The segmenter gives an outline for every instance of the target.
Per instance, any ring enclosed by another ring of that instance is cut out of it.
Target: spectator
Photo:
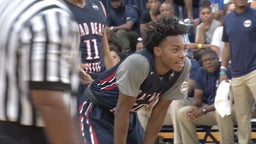
[[[165,1],[170,2],[174,4],[175,6],[175,12],[180,19],[190,18],[191,19],[199,17],[199,4],[200,0],[167,0]]]
[[[159,9],[161,17],[162,16],[174,16],[175,14],[174,8],[172,4],[173,3],[168,2],[164,2],[160,5]]]
[[[144,38],[144,43],[145,49],[135,54],[129,56],[120,64],[105,72],[87,88],[85,94],[88,95],[88,101],[84,103],[83,110],[83,128],[87,139],[90,144],[96,140],[99,143],[127,143],[129,144],[152,143],[160,130],[169,105],[172,99],[182,99],[186,94],[187,88],[186,86],[188,75],[190,68],[190,62],[185,58],[183,34],[186,32],[186,28],[182,25],[179,24],[177,19],[169,18],[163,18],[155,22],[150,23],[147,28],[146,34]],[[150,103],[158,98],[159,100],[152,112],[150,120],[145,134],[138,120],[137,115],[135,112],[143,106]]]
[[[212,41],[211,40],[211,45],[217,46],[219,49],[219,54],[218,52],[219,60],[222,61],[222,53],[224,46],[224,42],[221,41],[221,40],[223,33],[223,26],[218,26],[220,27],[217,27],[213,34]],[[233,11],[235,8],[235,6],[233,2],[228,2],[230,3],[225,4],[223,13],[225,14],[223,15],[226,15]]]
[[[163,2],[160,6],[159,11],[160,11],[160,15],[158,15],[158,18],[164,16],[170,17],[175,16],[175,13],[173,4],[167,1]],[[189,34],[187,32],[184,36],[185,44],[189,44],[190,42],[189,38]],[[188,28],[189,30],[189,28],[191,25],[184,20],[180,20],[180,22],[189,27]],[[189,54],[186,55],[189,56],[190,52],[192,51],[187,49],[186,52],[189,53]],[[192,55],[191,57],[193,57]]]
[[[218,21],[215,20],[211,11],[211,9],[210,7],[206,5],[207,6],[201,6],[200,9],[200,18],[202,21],[202,23],[197,26],[196,31],[196,43],[199,44],[210,44],[210,41],[211,43],[213,33],[216,28],[221,25]],[[202,46],[206,48],[206,46],[202,45]]]
[[[195,81],[195,85],[194,96],[193,101],[191,106],[184,107],[178,110],[178,121],[179,121],[183,144],[189,144],[193,143],[194,144],[199,143],[198,137],[196,131],[196,126],[201,125],[207,125],[211,126],[217,124],[217,118],[221,116],[215,112],[214,103],[217,88],[219,83],[220,65],[216,52],[210,49],[205,49],[202,54],[201,60],[203,65],[203,67],[198,70],[196,74]],[[233,124],[233,121],[231,116],[224,118],[218,122],[218,126],[220,132],[220,136],[221,144],[234,143]],[[230,73],[227,72],[230,79]],[[233,140],[232,142],[227,140]],[[231,126],[233,127],[226,127]]]
[[[136,52],[140,51],[140,50],[144,49],[143,40],[140,36],[137,40],[136,48]]]
[[[76,144],[83,144],[82,136],[79,131],[78,125],[74,119],[74,113],[75,107],[72,103],[73,99],[71,96],[71,88],[75,89],[73,80],[78,74],[79,63],[78,54],[79,39],[77,23],[74,21],[70,11],[63,2],[54,0],[50,1],[33,0],[29,1],[20,0],[10,1],[1,0],[0,14],[0,20],[1,24],[0,31],[0,87],[0,144],[59,144],[63,143]]]
[[[158,0],[146,0],[146,4],[147,10],[142,12],[140,23],[140,32],[142,37],[144,35],[144,31],[147,23],[151,22],[152,21],[156,21],[158,14],[159,16],[159,11],[160,1]]]
[[[229,14],[224,17],[223,30],[223,35],[222,39],[224,43],[224,47],[222,55],[222,71],[225,72],[230,59],[231,60],[232,72],[232,78],[231,83],[232,93],[234,100],[234,104],[235,108],[240,109],[235,111],[235,113],[238,125],[238,135],[239,143],[247,144],[251,143],[251,125],[250,121],[251,117],[251,102],[253,98],[256,99],[256,91],[255,87],[256,75],[256,31],[255,32],[256,24],[256,10],[249,7],[247,0],[242,1],[240,0],[233,0],[235,7],[235,11],[233,11]],[[224,80],[227,79],[227,75],[221,75],[220,80]]]
[[[110,37],[112,37],[112,42],[121,48],[121,52],[127,55],[135,51],[136,43],[137,39],[140,35],[140,31],[139,27],[140,23],[140,19],[138,14],[136,10],[132,7],[128,6],[125,6],[124,1],[125,0],[111,0],[111,9],[108,15],[107,20],[107,24],[109,28]]]
[[[217,27],[221,25],[220,22],[219,22],[215,20],[214,19],[212,12],[211,13],[210,3],[206,2],[209,0],[205,1],[201,1],[200,8],[200,18],[202,21],[196,28],[196,39],[195,43],[188,44],[188,48],[190,49],[194,49],[194,50],[196,53],[198,49],[203,48],[209,48],[213,49],[217,53],[219,53],[219,48],[216,46],[210,44],[212,39],[212,34],[213,36],[214,31]]]

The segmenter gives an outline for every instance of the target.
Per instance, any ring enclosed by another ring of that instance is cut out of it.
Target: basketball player
[[[129,56],[123,61],[112,68],[99,75],[86,90],[85,93],[87,99],[81,107],[82,118],[81,118],[83,133],[88,143],[110,143],[121,144],[125,143],[132,144],[153,143],[162,126],[163,121],[170,103],[174,99],[183,99],[187,92],[187,83],[191,66],[190,62],[186,57],[184,46],[184,40],[183,35],[187,32],[186,27],[178,23],[178,19],[171,17],[163,17],[157,21],[149,24],[144,39],[144,43],[145,49]],[[146,134],[142,128],[135,112],[142,107],[158,99],[159,99],[152,112],[146,132]]]

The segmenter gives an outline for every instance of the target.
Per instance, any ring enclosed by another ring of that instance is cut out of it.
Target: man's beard
[[[125,8],[123,5],[120,6],[116,8],[113,8],[112,6],[112,8],[114,12],[119,13],[123,12]]]
[[[247,4],[245,5],[238,6],[239,9],[244,9],[249,5]]]

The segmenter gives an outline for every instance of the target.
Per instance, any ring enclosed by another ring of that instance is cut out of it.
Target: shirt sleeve
[[[130,21],[137,22],[135,21],[139,18],[138,14],[135,9],[131,7],[127,7],[126,14],[126,21]]]
[[[222,34],[223,27],[219,27],[217,28],[216,28],[213,34],[212,41],[211,40],[211,45],[218,46],[216,47],[222,48],[222,42],[223,44],[222,40],[221,42]]]
[[[150,14],[149,16],[148,11],[144,11],[141,15],[140,24],[145,24],[149,22],[150,22]]]
[[[80,37],[78,31],[78,26],[77,24],[70,15],[70,13],[66,11],[59,12],[58,10],[50,9],[51,10],[46,10],[40,14],[37,15],[32,18],[29,24],[22,32],[23,36],[22,40],[21,40],[24,46],[30,53],[27,59],[28,63],[27,69],[28,73],[26,79],[29,83],[30,89],[37,89],[58,90],[63,91],[71,89],[71,84],[74,77],[73,76],[77,75],[79,67],[79,49]],[[30,35],[30,37],[26,36]]]
[[[126,58],[122,64],[121,64],[117,70],[116,75],[116,82],[120,91],[121,92],[126,95],[135,97],[139,94],[140,88],[141,85],[148,75],[150,70],[150,66],[148,60],[143,56],[139,54],[133,54]]]
[[[189,59],[187,57],[186,59],[184,69],[183,68],[182,72],[179,77],[175,84],[167,91],[162,95],[161,94],[161,98],[168,100],[177,100],[185,98],[187,96],[188,90],[189,73],[191,68],[191,63]]]

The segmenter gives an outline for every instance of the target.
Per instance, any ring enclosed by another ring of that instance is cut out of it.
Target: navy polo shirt
[[[107,17],[107,25],[110,26],[118,26],[124,24],[128,21],[133,21],[134,23],[132,30],[132,31],[139,32],[137,33],[141,32],[139,30],[140,20],[139,16],[137,12],[133,7],[129,6],[125,6],[125,7],[124,11],[120,12],[121,13],[116,13],[112,10],[110,11],[108,16]]]
[[[198,89],[203,90],[204,94],[203,99],[203,103],[210,105],[213,104],[215,99],[217,88],[219,84],[219,77],[220,69],[216,70],[216,72],[214,73],[208,73],[206,69],[202,67],[197,71],[195,79],[195,89]],[[227,71],[227,75],[229,79],[231,78],[231,74],[229,68]]]
[[[222,41],[225,42],[229,42],[230,46],[230,56],[232,68],[232,77],[239,77],[249,73],[254,70],[256,69],[256,10],[249,7],[243,12],[244,13],[239,14],[234,11],[224,17],[224,24],[223,22],[224,27]]]

